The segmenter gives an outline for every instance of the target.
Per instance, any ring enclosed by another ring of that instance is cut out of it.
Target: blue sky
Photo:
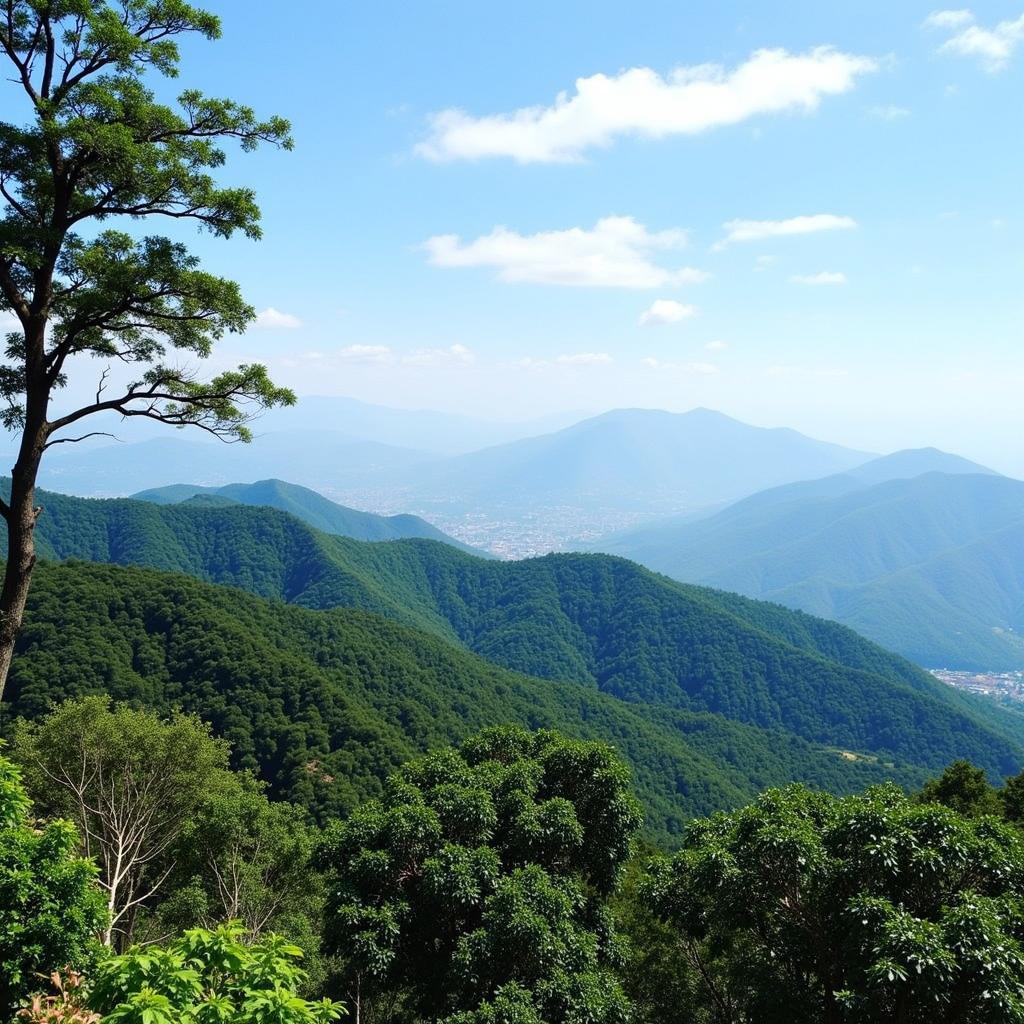
[[[785,425],[873,451],[935,443],[1023,475],[1024,299],[1024,0],[951,10],[912,3],[693,2],[339,3],[301,0],[287,19],[243,0],[211,4],[224,19],[224,40],[187,46],[181,80],[291,118],[297,149],[233,158],[227,176],[256,185],[265,214],[264,242],[200,240],[195,244],[212,266],[239,279],[262,316],[261,326],[225,344],[218,359],[259,358],[299,391],[510,418],[617,406],[714,407],[763,426]]]

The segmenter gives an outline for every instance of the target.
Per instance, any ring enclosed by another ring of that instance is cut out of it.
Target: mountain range
[[[593,730],[599,720],[605,736],[627,735],[638,771],[673,776],[672,799],[659,810],[663,824],[762,785],[767,771],[841,788],[874,772],[908,781],[966,755],[996,775],[1013,773],[1024,759],[1024,717],[953,689],[843,627],[774,605],[671,581],[623,559],[596,554],[564,554],[508,563],[477,558],[429,539],[368,543],[325,534],[283,511],[233,504],[96,501],[44,493],[38,529],[40,551],[47,559],[88,559],[190,574],[214,589],[163,576],[76,564],[50,568],[51,591],[38,590],[47,612],[33,611],[16,675],[14,708],[28,713],[66,692],[105,688],[122,697],[157,687],[161,700],[181,700],[245,740],[262,773],[280,785],[287,760],[289,787],[302,782],[289,733],[315,728],[317,743],[294,741],[302,756],[336,766],[356,757],[355,777],[378,780],[386,765],[362,763],[358,745],[338,747],[320,720],[354,671],[367,701],[388,703],[391,724],[417,749],[439,734],[430,718],[480,724],[490,703],[507,719]],[[283,722],[278,739],[255,738],[268,700]],[[400,711],[403,672],[426,687],[413,710]],[[679,746],[706,759],[699,778],[682,769]],[[305,684],[309,663],[334,666],[342,675]],[[530,718],[521,676],[531,678],[538,712]],[[344,645],[353,622],[360,623],[359,656]],[[167,595],[177,588],[196,596],[189,608]],[[394,682],[376,693],[377,662]],[[459,681],[455,692],[442,687],[436,673]],[[317,801],[342,799],[329,784]],[[201,661],[213,650],[215,669]],[[481,674],[491,681],[477,694]]]
[[[270,479],[248,484],[231,484],[219,487],[205,487],[187,484],[177,484],[139,492],[132,498],[159,504],[177,504],[187,502],[259,506],[275,508],[288,513],[323,532],[368,541],[379,541],[413,538],[425,538],[441,541],[479,555],[485,554],[445,534],[418,516],[406,514],[383,516],[357,510],[333,502],[313,490],[280,480]]]
[[[186,481],[206,489],[275,477],[313,488],[334,501],[379,513],[415,513],[464,542],[505,555],[519,556],[562,549],[583,538],[592,539],[656,515],[718,507],[769,487],[850,470],[871,458],[870,454],[811,439],[792,430],[756,428],[711,410],[697,409],[684,413],[625,408],[586,419],[563,429],[455,455],[426,448],[440,443],[438,429],[427,422],[420,434],[393,424],[394,410],[380,410],[370,418],[393,423],[381,436],[419,447],[399,446],[337,430],[284,429],[259,432],[250,445],[225,445],[210,441],[161,436],[131,444],[64,445],[48,454],[40,481],[45,488],[87,496],[119,496]],[[466,429],[464,444],[485,444],[494,431]],[[352,427],[352,412],[327,420],[333,425]],[[270,426],[286,424],[279,417]]]
[[[1003,477],[977,464],[932,449],[897,453],[841,474],[764,491],[709,516],[669,519],[618,534],[593,545],[600,550],[629,557],[677,579],[720,587],[834,619],[923,665],[959,669],[1014,670],[1024,665],[1024,482]]]

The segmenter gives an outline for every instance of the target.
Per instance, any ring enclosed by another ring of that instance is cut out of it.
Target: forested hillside
[[[358,607],[382,615],[479,654],[496,665],[555,681],[573,682],[664,713],[715,713],[748,725],[785,731],[815,743],[933,768],[968,755],[996,774],[1015,771],[1020,759],[1021,718],[961,694],[839,626],[788,611],[676,583],[624,560],[596,555],[559,555],[513,563],[486,562],[429,540],[368,544],[319,533],[282,512],[244,507],[159,506],[131,501],[96,502],[50,495],[39,525],[41,548],[49,557],[90,559],[176,570],[310,608]]]
[[[384,516],[358,510],[333,502],[313,490],[280,480],[270,479],[248,484],[238,483],[215,487],[180,484],[138,492],[132,498],[162,504],[181,503],[199,497],[207,499],[218,498],[245,505],[270,507],[285,511],[321,531],[365,541],[378,541],[419,537],[442,541],[475,554],[483,554],[443,532],[418,516],[407,514]]]
[[[717,716],[623,702],[583,684],[530,678],[495,666],[452,644],[370,613],[349,609],[316,611],[269,602],[237,590],[146,569],[73,563],[40,568],[4,704],[8,724],[13,715],[40,716],[55,699],[98,692],[158,710],[180,707],[198,714],[231,742],[236,767],[252,769],[271,782],[274,795],[296,801],[322,816],[344,813],[379,791],[385,776],[412,753],[462,738],[486,725],[513,722],[612,741],[632,763],[652,834],[664,840],[676,835],[690,816],[743,802],[765,786],[798,778],[839,792],[890,776],[912,784],[924,776],[919,766],[850,759],[785,732],[742,725]],[[1007,743],[992,765],[1015,757],[1015,748]]]
[[[774,601],[842,622],[884,645],[930,667],[1013,669],[1024,661],[1024,482],[984,472],[969,473],[955,463],[958,472],[928,472],[916,477],[863,485],[855,473],[767,491],[702,520],[652,525],[609,540],[603,547],[682,580],[700,583]],[[890,460],[877,460],[891,471],[900,471]]]

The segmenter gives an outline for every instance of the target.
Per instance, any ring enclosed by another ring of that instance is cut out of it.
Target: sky
[[[223,40],[186,45],[180,83],[236,98],[293,121],[295,150],[232,155],[223,178],[255,186],[264,212],[263,241],[194,239],[207,266],[237,279],[261,316],[253,330],[220,346],[217,362],[261,361],[299,394],[335,394],[404,407],[434,408],[508,419],[636,405],[679,410],[706,405],[762,426],[790,426],[818,437],[874,451],[935,444],[1024,476],[1024,0],[951,9],[910,2],[570,2],[295,2],[287,19],[247,0],[209,1],[223,20]]]

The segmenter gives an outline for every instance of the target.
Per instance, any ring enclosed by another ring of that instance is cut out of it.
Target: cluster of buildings
[[[945,669],[937,669],[931,671],[935,677],[950,685],[973,693],[1005,700],[1024,702],[1024,670],[996,672],[957,671]]]

